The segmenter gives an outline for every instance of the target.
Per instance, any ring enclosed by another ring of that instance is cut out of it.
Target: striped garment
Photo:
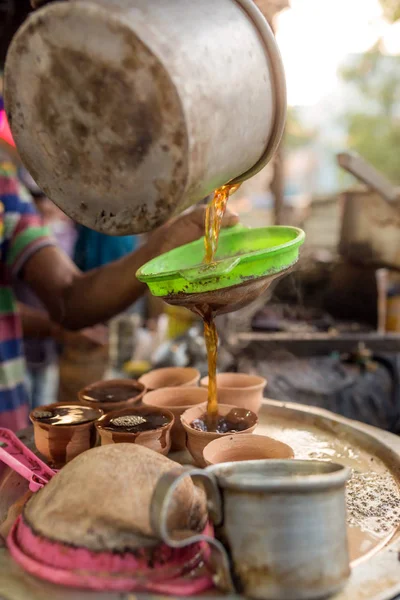
[[[29,195],[19,183],[15,167],[10,163],[0,161],[0,426],[9,428],[15,431],[28,425],[28,399],[24,384],[25,374],[25,363],[23,354],[22,329],[12,285],[13,278],[19,276],[27,260],[38,250],[54,243],[30,199]]]

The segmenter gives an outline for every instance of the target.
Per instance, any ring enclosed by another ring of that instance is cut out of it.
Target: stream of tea
[[[217,380],[216,379],[217,364],[218,342],[218,336],[213,315],[211,310],[203,313],[204,333],[207,352],[208,366],[208,388],[207,421],[206,423],[208,431],[215,431],[217,427],[218,415]],[[231,185],[227,184],[219,188],[214,192],[214,196],[207,208],[205,222],[205,253],[204,262],[210,264],[214,261],[223,217],[225,213],[227,203],[229,196],[237,190],[240,185]]]

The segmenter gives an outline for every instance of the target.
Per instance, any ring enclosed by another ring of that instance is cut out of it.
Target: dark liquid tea
[[[213,316],[209,315],[204,317],[204,334],[207,353],[208,367],[208,374],[209,378],[208,383],[208,392],[207,415],[208,424],[211,429],[217,427],[218,407],[216,374],[217,370],[218,338],[218,335]]]
[[[104,426],[104,429],[119,432],[137,433],[154,430],[165,426],[170,423],[170,418],[166,415],[158,413],[147,412],[143,412],[139,415],[126,415],[113,418]]]
[[[104,387],[94,388],[84,394],[83,399],[86,401],[103,403],[101,402],[121,402],[126,401],[139,395],[141,392],[133,387],[113,385],[111,383],[110,386]]]
[[[202,316],[204,324],[204,333],[207,352],[208,364],[208,373],[209,379],[208,386],[207,423],[208,431],[217,431],[218,423],[218,409],[217,386],[216,378],[217,364],[218,336],[211,307],[203,307],[198,309],[199,314]],[[230,194],[237,190],[238,185],[228,185],[223,186],[215,191],[213,199],[207,207],[205,223],[205,255],[204,262],[209,264],[214,261],[223,217],[225,213],[227,202]]]
[[[62,406],[56,407],[49,409],[37,410],[32,413],[34,419],[42,423],[58,426],[65,425],[78,425],[90,422],[96,420],[99,416],[99,412],[88,407],[84,407],[72,405],[64,405]]]
[[[204,263],[213,263],[217,249],[222,220],[226,210],[227,203],[229,196],[237,190],[240,185],[231,185],[227,184],[217,189],[214,193],[214,197],[207,207],[205,223],[205,254]]]
[[[227,415],[219,417],[217,413],[211,429],[209,425],[209,416],[208,412],[203,414],[202,416],[192,422],[191,425],[195,430],[206,432],[216,432],[221,434],[230,433],[237,433],[248,429],[253,426],[256,422],[254,414],[244,409],[232,409]]]

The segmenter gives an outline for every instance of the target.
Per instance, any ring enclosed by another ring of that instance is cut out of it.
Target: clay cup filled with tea
[[[143,399],[143,404],[147,406],[154,406],[160,408],[165,408],[173,413],[175,420],[171,433],[172,444],[171,449],[177,451],[186,449],[186,435],[185,430],[181,422],[180,417],[185,411],[199,404],[204,404],[207,400],[208,395],[207,390],[197,387],[184,387],[178,387],[162,388],[146,393]]]
[[[105,445],[119,443],[133,443],[144,446],[166,456],[171,449],[171,432],[174,422],[174,417],[170,410],[147,406],[149,407],[129,408],[123,410],[111,412],[105,415],[95,424],[101,440],[101,445]]]
[[[138,381],[133,379],[114,379],[110,380],[100,381],[87,386],[78,392],[78,397],[81,404],[85,406],[99,408],[106,413],[112,411],[128,408],[139,403],[143,396],[146,390],[144,385]]]
[[[55,468],[59,468],[80,454],[96,445],[97,437],[94,423],[103,415],[103,411],[97,408],[90,408],[85,406],[61,404],[56,403],[33,410],[30,414],[30,419],[33,424],[35,445],[37,449]]]
[[[223,436],[238,435],[245,433],[248,434],[252,433],[256,427],[258,422],[258,418],[256,414],[249,410],[227,405],[220,405],[218,408],[218,416],[215,422],[211,424],[208,421],[207,404],[192,407],[181,415],[181,423],[185,430],[187,437],[186,446],[193,458],[196,465],[202,467],[206,465],[203,455],[203,450],[210,442]]]

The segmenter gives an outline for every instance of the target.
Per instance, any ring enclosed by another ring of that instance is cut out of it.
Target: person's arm
[[[146,289],[145,285],[137,280],[135,273],[147,261],[171,249],[195,240],[204,235],[204,227],[205,207],[200,207],[168,223],[150,234],[145,244],[129,255],[115,262],[84,274],[79,271],[70,259],[55,246],[47,246],[34,253],[25,263],[22,274],[25,281],[30,285],[46,307],[52,319],[67,329],[81,329],[107,320],[132,305]],[[238,222],[237,216],[228,212],[224,219],[223,226],[232,226]]]
[[[64,328],[76,330],[88,327],[108,320],[112,317],[125,310],[139,298],[145,290],[145,285],[138,281],[135,276],[137,269],[153,256],[144,247],[122,259],[83,274],[67,256],[55,246],[41,249],[28,260],[23,272],[23,280],[30,285],[47,309],[52,319]]]

